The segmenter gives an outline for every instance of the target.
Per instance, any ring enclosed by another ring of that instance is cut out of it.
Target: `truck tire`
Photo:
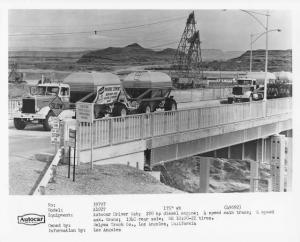
[[[164,110],[167,111],[173,111],[177,110],[177,104],[175,100],[171,99],[167,100],[164,106]]]
[[[153,112],[153,111],[150,104],[148,104],[144,106],[143,111],[143,112],[147,114]]]
[[[233,98],[228,98],[228,104],[232,104],[233,102]]]
[[[14,118],[14,124],[15,128],[19,130],[23,130],[26,126],[26,122],[19,118]]]
[[[43,123],[44,130],[46,131],[50,131],[52,127],[51,128],[50,122],[51,124],[51,119],[56,116],[55,115],[51,110],[46,117],[46,118]]]
[[[119,116],[123,117],[127,116],[128,112],[128,111],[125,105],[123,104],[118,103],[114,105],[113,112],[113,116],[115,117]]]

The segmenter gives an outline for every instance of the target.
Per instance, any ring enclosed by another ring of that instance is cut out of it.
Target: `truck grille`
[[[241,87],[233,87],[233,92],[231,92],[235,95],[242,95],[243,93],[243,88]]]
[[[22,102],[23,100],[22,107],[22,113],[35,113],[35,99],[23,99]]]

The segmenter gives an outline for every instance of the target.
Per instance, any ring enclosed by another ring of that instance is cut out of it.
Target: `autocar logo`
[[[30,213],[32,214],[27,214],[20,216],[17,217],[18,221],[18,224],[31,225],[37,225],[43,223],[45,223],[45,215],[41,215]]]

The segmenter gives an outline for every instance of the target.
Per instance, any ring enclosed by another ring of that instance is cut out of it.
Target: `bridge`
[[[64,129],[64,141],[68,142],[68,130],[76,125],[77,153],[77,163],[89,163],[93,165],[118,163],[134,165],[142,169],[146,166],[150,171],[152,167],[161,162],[165,162],[202,154],[203,157],[216,156],[244,159],[247,153],[255,161],[263,162],[265,161],[284,162],[285,156],[282,152],[286,146],[273,147],[272,143],[286,144],[283,136],[278,134],[284,134],[291,137],[292,123],[292,98],[281,98],[264,101],[230,104],[212,107],[201,107],[172,111],[133,115],[129,116],[97,119],[90,123],[86,122],[73,121],[65,122]],[[254,161],[252,169],[255,181],[258,171],[258,164]],[[247,148],[251,142],[256,144],[255,150],[249,152]],[[282,191],[282,178],[277,185]],[[206,172],[209,166],[205,167]]]

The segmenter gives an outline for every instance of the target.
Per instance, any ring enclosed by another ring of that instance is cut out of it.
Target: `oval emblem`
[[[98,91],[99,96],[100,95],[104,93],[104,87],[101,87]]]

